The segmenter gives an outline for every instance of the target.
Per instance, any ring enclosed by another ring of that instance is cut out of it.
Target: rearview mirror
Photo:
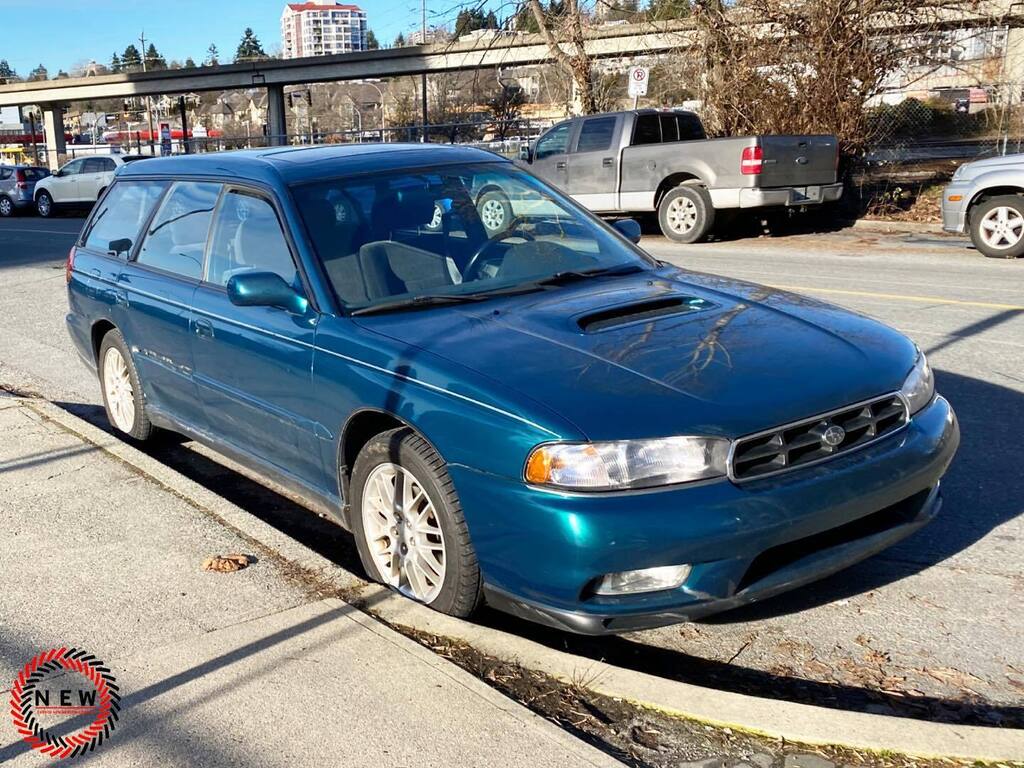
[[[230,277],[226,287],[228,296],[232,304],[239,306],[266,306],[282,308],[295,314],[304,314],[308,308],[308,300],[297,292],[277,274],[268,272],[251,272]]]
[[[613,227],[628,240],[634,244],[638,244],[641,240],[642,232],[639,223],[633,219],[620,219],[613,222]]]

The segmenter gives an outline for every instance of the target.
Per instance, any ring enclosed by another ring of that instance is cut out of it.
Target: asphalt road
[[[959,239],[924,234],[890,235],[858,230],[678,246],[653,236],[642,243],[653,254],[687,268],[761,282],[809,294],[876,317],[911,335],[928,354],[937,373],[938,387],[956,407],[964,433],[961,451],[944,483],[946,503],[941,517],[923,531],[889,551],[829,579],[756,606],[697,623],[596,641],[576,639],[487,612],[479,619],[541,640],[658,674],[748,691],[866,709],[987,722],[1024,722],[1024,476],[1020,443],[1024,428],[1024,263],[983,259]],[[82,221],[71,217],[45,221],[35,218],[0,219],[0,382],[32,388],[97,422],[102,422],[97,386],[77,360],[62,325],[65,311],[63,259]],[[251,481],[204,449],[189,445],[161,449],[159,457],[347,567],[359,569],[349,537],[275,492]]]

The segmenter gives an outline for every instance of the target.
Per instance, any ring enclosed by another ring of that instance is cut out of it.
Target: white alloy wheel
[[[1014,247],[1024,238],[1024,218],[1016,209],[1006,206],[999,206],[988,212],[981,221],[979,232],[981,238],[988,247],[998,250],[1004,250]]]
[[[491,198],[484,201],[480,207],[479,214],[482,222],[487,229],[492,232],[496,232],[501,230],[505,224],[506,213],[504,205],[500,199],[495,198]]]
[[[680,196],[674,199],[669,203],[666,213],[666,219],[670,227],[679,234],[685,234],[691,231],[697,223],[698,212],[696,204],[689,198]]]
[[[13,213],[14,207],[12,201],[5,196],[0,196],[0,217],[10,217]]]
[[[423,485],[410,471],[394,463],[382,463],[375,467],[368,476],[362,491],[361,515],[366,545],[383,582],[415,600],[429,604],[437,597],[443,586],[447,561],[444,537],[436,511]]]
[[[104,392],[110,413],[114,422],[114,426],[123,432],[130,433],[135,425],[135,401],[131,378],[127,364],[119,349],[115,347],[109,347],[106,352],[103,362],[103,380]]]
[[[39,195],[37,202],[37,209],[40,215],[47,218],[52,212],[52,201],[49,195],[45,193]]]

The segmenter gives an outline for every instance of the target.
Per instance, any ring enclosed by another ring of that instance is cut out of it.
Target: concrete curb
[[[941,224],[932,222],[907,222],[865,218],[856,220],[852,224],[852,228],[894,233],[928,234],[937,236],[954,237],[949,233],[944,232]]]
[[[370,614],[395,625],[464,641],[484,653],[539,670],[567,682],[581,683],[592,690],[673,715],[810,745],[833,745],[863,750],[896,752],[911,756],[999,762],[1024,760],[1024,730],[955,725],[832,709],[711,689],[628,670],[555,650],[518,636],[445,616],[359,578],[252,515],[131,446],[45,400],[25,399],[24,403],[40,414],[118,459],[219,520],[232,529],[320,581],[341,591]]]

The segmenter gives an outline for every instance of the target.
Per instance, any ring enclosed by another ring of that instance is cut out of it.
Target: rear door
[[[205,278],[194,295],[193,354],[199,396],[212,432],[218,437],[314,488],[322,490],[324,477],[314,417],[311,374],[315,333],[320,314],[311,306],[301,315],[277,307],[232,305],[225,289],[230,277],[248,272],[273,272],[308,296],[294,253],[273,200],[261,191],[235,186],[226,190],[220,201],[212,231]]]
[[[836,182],[837,170],[836,163],[838,147],[836,138],[831,136],[765,136],[758,138],[763,154],[762,172],[759,178],[759,187],[801,186],[829,184]]]
[[[114,160],[106,157],[94,157],[85,159],[82,173],[79,177],[79,194],[82,199],[88,201],[96,200],[101,190],[110,184],[115,166]]]
[[[606,115],[583,119],[573,143],[568,162],[568,193],[587,208],[596,211],[612,211],[618,208],[617,194],[619,138],[623,115]]]
[[[532,172],[544,180],[563,190],[567,189],[568,175],[568,153],[570,144],[576,125],[576,121],[567,121],[554,127],[539,138],[534,149],[530,167]]]

